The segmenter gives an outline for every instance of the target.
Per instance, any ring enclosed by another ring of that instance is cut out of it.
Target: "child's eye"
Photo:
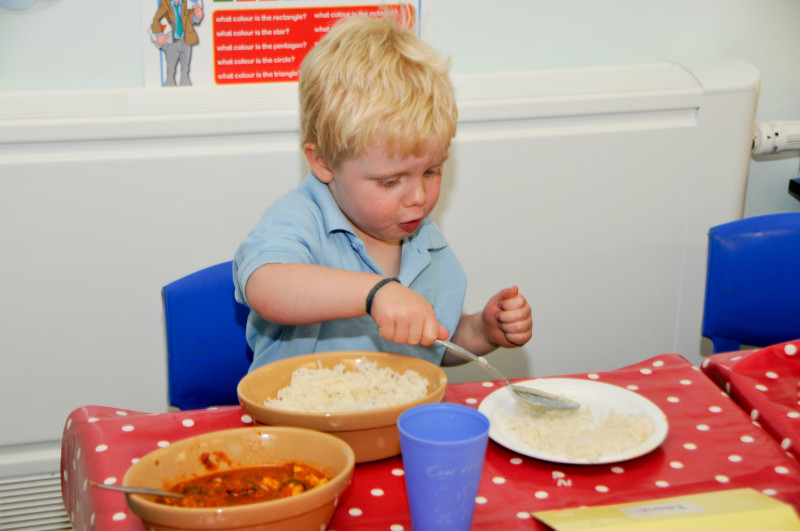
[[[440,175],[441,175],[442,169],[443,168],[438,167],[429,169],[425,172],[425,176],[428,177],[436,177]]]
[[[387,179],[380,179],[377,184],[381,187],[386,188],[392,188],[396,186],[400,183],[400,179],[396,178],[391,178]]]

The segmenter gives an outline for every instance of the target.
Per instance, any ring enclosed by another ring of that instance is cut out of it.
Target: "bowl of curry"
[[[145,455],[128,470],[122,481],[122,485],[149,487],[183,494],[180,499],[126,493],[128,507],[143,521],[145,529],[159,531],[183,529],[254,530],[276,531],[326,528],[338,504],[339,499],[350,483],[355,463],[353,450],[340,439],[322,432],[302,428],[259,426],[211,432],[179,441]]]

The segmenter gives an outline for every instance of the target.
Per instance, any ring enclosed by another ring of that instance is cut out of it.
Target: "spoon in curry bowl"
[[[88,481],[88,484],[94,487],[131,494],[135,494],[156,496],[178,498],[182,498],[186,496],[181,493],[166,491],[158,489],[142,487],[109,485],[103,484],[92,481]]]
[[[484,357],[480,357],[457,345],[449,341],[440,340],[436,340],[436,344],[444,347],[453,353],[468,361],[475,361],[485,370],[497,377],[505,381],[507,385],[512,391],[516,398],[530,404],[540,407],[554,409],[575,409],[580,407],[580,404],[561,396],[549,393],[526,386],[522,386],[511,383],[508,378],[490,364]]]

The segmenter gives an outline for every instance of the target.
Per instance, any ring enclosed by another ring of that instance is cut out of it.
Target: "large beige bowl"
[[[331,519],[342,493],[350,483],[355,463],[352,449],[339,439],[321,432],[299,428],[258,426],[213,432],[179,441],[147,454],[131,467],[123,478],[123,485],[165,489],[181,481],[211,472],[204,465],[201,455],[205,453],[222,452],[231,460],[221,459],[217,471],[231,468],[300,462],[330,475],[331,481],[294,497],[237,506],[216,508],[180,508],[157,503],[148,496],[126,494],[127,502],[133,513],[140,517],[148,530],[164,531],[194,529],[214,530],[291,531],[306,529],[325,529]]]
[[[408,356],[379,352],[343,351],[305,355],[274,362],[256,369],[244,377],[238,385],[238,394],[242,407],[256,422],[271,425],[297,426],[331,433],[348,443],[355,452],[356,462],[367,462],[394,456],[400,453],[399,435],[396,424],[398,416],[407,409],[421,404],[441,401],[447,384],[446,373],[439,367],[424,360]],[[267,406],[264,400],[276,397],[279,390],[289,385],[294,371],[302,367],[316,369],[320,366],[329,370],[342,363],[348,371],[357,369],[358,365],[365,362],[377,362],[378,369],[388,367],[400,374],[412,369],[428,380],[427,395],[420,399],[396,406],[363,411],[335,413],[310,413],[290,411]]]

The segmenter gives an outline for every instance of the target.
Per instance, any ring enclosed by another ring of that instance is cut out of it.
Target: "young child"
[[[439,198],[442,172],[456,128],[457,113],[448,62],[391,16],[377,19],[357,17],[341,21],[310,51],[302,64],[299,83],[302,146],[311,170],[300,186],[273,204],[236,252],[233,269],[237,300],[251,307],[247,328],[248,341],[255,354],[251,369],[282,358],[317,352],[352,350],[392,352],[422,358],[441,365],[459,364],[463,360],[432,345],[436,339],[448,339],[481,356],[498,348],[524,345],[532,336],[531,308],[515,286],[502,290],[490,299],[481,313],[461,314],[467,284],[465,274],[438,227],[429,217]]]

